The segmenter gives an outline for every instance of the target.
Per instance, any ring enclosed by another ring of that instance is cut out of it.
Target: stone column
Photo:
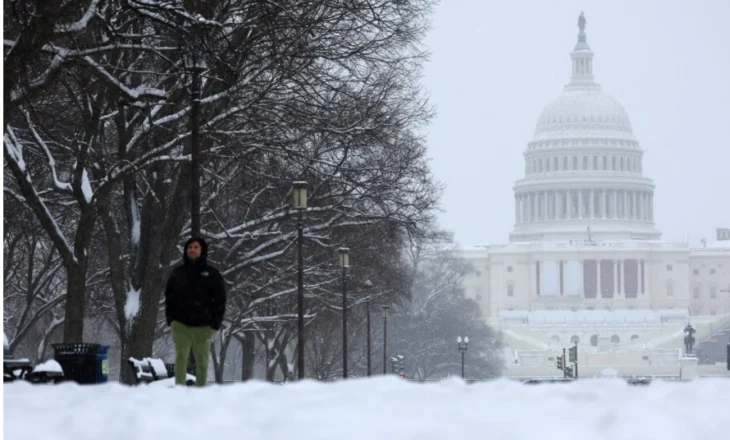
[[[571,219],[572,217],[572,193],[570,190],[566,190],[565,193],[566,197],[565,202],[566,200],[566,219]]]
[[[577,218],[582,220],[583,216],[583,206],[584,208],[583,202],[584,204],[583,197],[583,190],[579,190],[578,193],[578,205],[579,209],[577,211]]]
[[[618,191],[614,189],[614,190],[611,191],[611,212],[611,218],[618,218]]]
[[[588,190],[588,194],[591,199],[589,203],[588,204],[588,218],[593,218],[596,216],[595,195],[595,194],[592,189]]]
[[[653,198],[653,193],[650,193],[649,198],[649,220],[652,221],[653,221]]]

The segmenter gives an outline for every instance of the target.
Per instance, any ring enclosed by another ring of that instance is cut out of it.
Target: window
[[[507,296],[509,297],[513,297],[514,295],[514,287],[512,283],[509,283],[507,286]]]
[[[616,157],[612,157],[612,170],[615,171],[616,169]]]
[[[546,160],[546,171],[550,172],[550,161],[548,157]]]
[[[598,169],[598,158],[597,156],[593,156],[593,169],[596,170]]]
[[[482,273],[481,271],[476,271],[475,274],[476,277],[481,277]]]
[[[710,286],[710,298],[716,298],[716,286]]]
[[[698,298],[700,297],[700,287],[698,286],[694,286],[693,291],[693,297],[697,299]]]
[[[508,266],[507,268],[507,272],[511,273],[512,271],[513,273],[513,268],[512,266]]]
[[[717,315],[717,311],[716,309],[712,309],[710,312],[710,315],[714,316]]]
[[[583,158],[583,169],[586,170],[588,169],[588,158],[589,157],[585,156]]]
[[[598,335],[592,335],[590,339],[590,342],[591,346],[598,346]]]
[[[559,170],[559,161],[557,157],[555,157],[554,160],[554,170],[557,171]]]
[[[711,275],[715,275],[715,269],[710,269],[709,274]]]
[[[578,168],[578,159],[575,155],[573,158],[573,170],[577,170]]]
[[[608,168],[607,158],[605,155],[603,158],[603,170],[607,170]]]
[[[543,160],[541,159],[539,159],[539,166],[538,171],[541,172],[542,172],[543,168]]]
[[[477,301],[481,301],[483,297],[482,292],[483,294],[483,289],[480,287],[476,289],[475,293],[475,297]]]
[[[693,271],[693,275],[699,275],[699,271],[698,269],[694,269]]]
[[[620,170],[623,171],[624,171],[624,159],[622,156],[620,159]]]
[[[619,336],[614,334],[613,336],[612,334],[610,341],[614,344],[619,344],[620,342],[620,338]]]
[[[670,280],[666,285],[666,295],[669,296],[673,296],[673,284]]]
[[[579,343],[580,341],[579,337],[576,335],[572,335],[570,339],[570,343],[573,344]]]
[[[673,270],[673,266],[671,264],[667,264],[666,266],[666,270],[668,271],[672,271]]]
[[[569,169],[568,164],[568,157],[564,157],[563,160],[563,170],[567,170]]]
[[[634,340],[639,339],[639,335],[635,334],[633,335],[632,335],[630,339],[633,341]]]

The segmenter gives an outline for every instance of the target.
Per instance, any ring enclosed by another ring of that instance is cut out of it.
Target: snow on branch
[[[67,24],[57,24],[54,28],[54,32],[62,34],[65,33],[71,33],[80,32],[84,30],[87,26],[89,22],[97,13],[99,4],[102,0],[92,0],[86,11],[82,17],[77,21],[73,23]]]

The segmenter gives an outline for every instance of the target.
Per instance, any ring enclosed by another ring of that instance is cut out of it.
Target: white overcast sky
[[[570,76],[570,53],[577,39],[577,17],[584,10],[588,43],[594,53],[594,76],[605,92],[619,100],[630,116],[635,134],[644,150],[644,174],[655,181],[655,220],[663,235],[662,240],[699,242],[702,237],[714,240],[716,226],[730,225],[730,0],[441,0],[433,15],[433,27],[425,42],[432,55],[425,69],[424,84],[438,115],[428,130],[429,150],[435,177],[447,186],[442,201],[441,227],[454,232],[456,241],[463,245],[506,243],[514,221],[513,183],[524,174],[523,154],[542,108],[561,93]]]

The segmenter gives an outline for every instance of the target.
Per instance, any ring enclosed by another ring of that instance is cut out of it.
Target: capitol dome
[[[525,177],[515,183],[515,225],[509,240],[515,242],[588,240],[657,240],[662,234],[655,228],[653,215],[654,185],[651,179],[643,176],[643,151],[634,135],[628,114],[617,100],[602,91],[602,87],[593,80],[593,53],[588,45],[585,32],[585,17],[580,14],[578,41],[570,55],[572,62],[572,74],[561,95],[547,105],[539,116],[534,135],[525,152]]]
[[[625,110],[617,100],[601,91],[599,87],[567,88],[564,93],[545,107],[538,120],[535,131],[535,137],[548,136],[563,132],[579,133],[602,132],[616,132],[632,136],[632,129],[630,120]]]

